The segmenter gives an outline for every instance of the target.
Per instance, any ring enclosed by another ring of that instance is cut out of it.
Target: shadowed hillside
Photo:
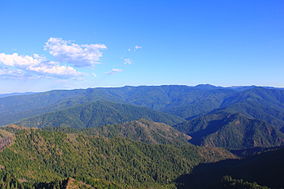
[[[226,160],[215,163],[202,164],[194,168],[191,174],[184,175],[177,179],[177,183],[179,183],[179,188],[209,189],[227,188],[231,187],[222,187],[226,183],[233,182],[238,183],[243,186],[238,188],[263,188],[265,187],[260,187],[255,184],[255,186],[247,187],[243,187],[245,186],[244,182],[247,181],[251,183],[255,182],[263,186],[267,186],[273,189],[279,189],[284,187],[284,177],[283,173],[284,165],[283,159],[284,157],[284,148],[280,149],[274,150],[240,160]],[[235,178],[231,179],[227,177],[222,184],[222,179],[225,176],[229,176]],[[238,179],[239,181],[235,180],[234,179]],[[203,180],[206,179],[206,182]],[[244,181],[239,180],[241,179]]]
[[[266,122],[245,116],[244,114],[236,113],[232,114],[227,112],[221,111],[216,113],[211,113],[182,123],[175,126],[176,129],[189,135],[192,136],[192,140],[189,141],[194,144],[207,146],[218,147],[224,147],[230,149],[241,149],[257,147],[266,147],[279,146],[284,144],[284,134],[271,125]]]

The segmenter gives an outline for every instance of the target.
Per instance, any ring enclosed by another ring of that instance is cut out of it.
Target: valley
[[[284,140],[284,90],[276,88],[254,87],[233,88],[229,87],[217,87],[209,85],[192,86],[176,86],[152,86],[112,88],[101,88],[53,91],[0,97],[0,114],[2,127],[0,129],[0,168],[1,178],[0,187],[5,188],[142,188],[225,188],[236,184],[241,188],[283,188],[283,177],[280,170],[283,166],[282,155]],[[207,185],[202,185],[205,177]]]
[[[284,189],[284,15],[284,0],[201,0],[153,0],[110,0],[106,1],[84,0],[1,0],[0,6],[0,189]]]

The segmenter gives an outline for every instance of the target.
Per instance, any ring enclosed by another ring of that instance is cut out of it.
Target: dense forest
[[[194,188],[198,189],[213,188],[220,188],[224,183],[228,189],[230,185],[233,188],[233,183],[236,188],[283,188],[283,181],[284,177],[283,173],[284,165],[283,161],[284,155],[284,149],[282,146],[281,148],[271,149],[265,152],[248,157],[243,159],[236,160],[226,160],[214,163],[201,164],[197,166],[192,170],[191,174],[187,174],[179,177],[177,180],[181,188]],[[206,178],[206,182],[203,182],[204,178]]]
[[[209,85],[199,85],[194,87],[174,86],[151,86],[70,90],[52,91],[40,93],[32,93],[0,96],[0,124],[4,126],[0,130],[0,188],[144,188],[184,188],[203,189],[210,188],[279,189],[284,187],[282,172],[283,168],[284,120],[284,89],[260,87],[217,87]]]
[[[17,124],[25,126],[38,127],[62,127],[83,128],[96,127],[111,124],[121,123],[135,120],[143,118],[172,125],[174,125],[181,122],[185,120],[177,116],[165,113],[155,111],[148,108],[124,104],[114,103],[103,101],[98,101],[93,103],[84,105],[79,105],[74,107],[59,111],[54,112],[23,120],[17,123]]]
[[[232,150],[245,149],[257,147],[268,147],[279,146],[284,144],[284,133],[279,130],[272,125],[264,121],[249,117],[246,115],[239,113],[231,113],[220,111],[222,112],[213,112],[209,114],[183,122],[174,126],[176,129],[189,135],[192,137],[191,143],[198,145],[202,145],[216,147],[223,147]]]
[[[67,133],[56,131],[46,131],[39,129],[20,129],[14,126],[5,128],[8,131],[15,133],[15,140],[13,145],[3,150],[0,154],[0,164],[4,171],[12,175],[11,179],[16,178],[30,184],[34,185],[38,183],[48,183],[71,177],[90,185],[98,179],[103,181],[116,183],[123,188],[128,187],[146,187],[158,185],[156,187],[171,187],[175,178],[179,175],[190,172],[192,168],[201,162],[216,161],[228,158],[235,158],[232,154],[221,149],[206,148],[194,146],[188,143],[168,144],[153,144],[137,142],[126,138],[111,138],[75,133]]]

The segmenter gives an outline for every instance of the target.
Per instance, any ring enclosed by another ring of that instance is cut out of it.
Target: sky
[[[284,0],[152,0],[107,0],[103,1],[93,0],[0,0],[0,93],[22,92],[33,91],[45,91],[57,89],[91,88],[96,87],[115,87],[129,85],[133,86],[144,85],[168,85],[172,84],[185,85],[210,84],[220,86],[235,86],[252,85],[284,87]]]

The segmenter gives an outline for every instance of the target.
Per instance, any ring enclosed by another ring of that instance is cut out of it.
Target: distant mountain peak
[[[221,88],[222,87],[218,87],[210,84],[198,84],[200,85],[196,85],[195,88],[204,89],[210,90],[211,89]]]

